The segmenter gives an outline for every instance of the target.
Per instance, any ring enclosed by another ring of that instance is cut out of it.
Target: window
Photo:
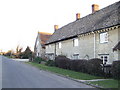
[[[79,54],[73,54],[73,59],[79,59]]]
[[[48,49],[48,46],[46,46],[46,49]]]
[[[46,56],[48,59],[53,60],[54,60],[54,53],[47,53]]]
[[[51,48],[51,45],[49,45],[49,48]]]
[[[100,57],[103,61],[103,64],[107,64],[108,62],[108,57],[110,56],[106,55],[100,55]]]
[[[73,40],[73,46],[78,46],[78,39],[76,38],[74,39]]]
[[[107,43],[108,41],[108,32],[104,32],[106,33],[100,33],[100,43]]]
[[[61,48],[62,45],[60,41],[58,44],[58,48]]]
[[[39,53],[37,53],[37,56],[39,56]]]

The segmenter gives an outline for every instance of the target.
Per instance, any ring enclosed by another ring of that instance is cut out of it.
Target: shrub
[[[102,60],[97,58],[93,58],[95,59],[91,59],[87,61],[87,68],[86,66],[87,70],[87,73],[90,74],[99,76],[103,76],[104,74],[103,75],[102,64]]]
[[[45,65],[50,66],[55,66],[55,61],[51,60],[48,60],[45,64]]]
[[[120,79],[120,60],[116,61],[115,60],[112,64],[112,69],[111,67],[112,71],[111,69],[112,73],[113,78],[118,79]]]
[[[69,64],[70,58],[69,60],[66,56],[60,55],[55,58],[55,62],[56,66],[60,68],[67,69],[69,68]]]
[[[79,59],[80,60],[71,60],[70,63],[70,69],[75,71],[86,72],[86,68],[87,60],[83,60]]]
[[[37,57],[34,59],[34,63],[35,62],[40,64],[42,60],[43,61],[44,61],[42,58],[38,57]]]

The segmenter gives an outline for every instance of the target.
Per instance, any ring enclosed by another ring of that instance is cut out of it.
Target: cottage
[[[103,63],[111,64],[114,60],[120,60],[120,49],[117,45],[120,39],[119,34],[120,36],[120,17],[119,19],[120,13],[120,1],[115,3],[100,10],[99,9],[99,5],[93,4],[92,7],[92,13],[82,18],[80,18],[80,13],[76,14],[76,20],[60,28],[55,29],[55,31],[54,33],[49,39],[45,45],[46,49],[46,56],[51,59],[54,59],[56,55],[57,56],[60,55],[64,55],[72,59],[86,59],[97,58],[101,58],[103,61]]]
[[[38,57],[44,58],[45,56],[45,44],[48,39],[49,39],[52,34],[50,33],[42,32],[38,32],[37,38],[36,39],[34,48],[35,56]]]

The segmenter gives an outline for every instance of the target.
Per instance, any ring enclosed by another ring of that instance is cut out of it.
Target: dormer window
[[[62,46],[61,42],[58,43],[58,48],[60,49]]]
[[[100,43],[107,43],[108,41],[108,32],[103,32],[105,33],[100,33]]]
[[[74,38],[76,39],[73,39],[73,46],[78,46],[78,38]]]

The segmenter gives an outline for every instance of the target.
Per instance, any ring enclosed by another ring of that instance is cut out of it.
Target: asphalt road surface
[[[5,57],[1,56],[0,57],[0,61],[2,61],[2,88],[93,88],[93,87],[86,85],[82,83],[77,82],[63,77],[53,74],[52,73],[41,70],[38,69],[30,65],[26,64],[22,62],[14,61]]]

